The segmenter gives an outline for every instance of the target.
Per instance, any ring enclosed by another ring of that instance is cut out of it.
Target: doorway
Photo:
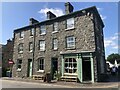
[[[55,79],[58,73],[58,58],[52,58],[51,63],[51,71],[52,79]]]
[[[91,81],[91,62],[89,57],[83,57],[82,60],[82,71],[83,77],[83,81]]]
[[[28,68],[27,77],[32,77],[32,59],[28,59]]]

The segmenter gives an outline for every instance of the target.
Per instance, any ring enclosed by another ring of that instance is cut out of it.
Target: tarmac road
[[[49,90],[53,88],[53,90],[58,90],[54,88],[60,88],[58,89],[62,88],[64,89],[60,89],[63,90],[65,89],[63,88],[67,88],[64,90],[67,90],[67,89],[70,90],[70,89],[75,90],[120,90],[120,89],[118,89],[118,84],[113,82],[114,83],[108,83],[104,85],[104,83],[93,84],[93,85],[90,84],[86,85],[88,84],[83,85],[79,84],[75,86],[75,84],[71,85],[73,84],[70,85],[66,85],[69,83],[70,84],[70,82],[67,82],[67,84],[61,83],[57,84],[49,83],[45,83],[31,82],[20,81],[12,80],[0,80],[1,83],[2,81],[2,88],[8,88],[6,89],[1,89],[4,90],[19,90],[19,88],[21,88],[20,90],[24,90],[25,87],[25,90],[27,90],[26,88],[30,89],[29,90],[33,89],[33,90],[43,88],[46,90]],[[46,88],[48,89],[45,89]],[[42,90],[44,89],[41,89]]]

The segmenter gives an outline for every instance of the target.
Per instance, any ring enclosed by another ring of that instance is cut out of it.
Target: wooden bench
[[[44,79],[44,75],[34,75],[32,76],[34,80],[43,80]]]

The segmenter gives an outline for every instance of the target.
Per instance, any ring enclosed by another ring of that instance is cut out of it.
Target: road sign
[[[10,59],[8,62],[10,64],[14,64],[14,61]]]

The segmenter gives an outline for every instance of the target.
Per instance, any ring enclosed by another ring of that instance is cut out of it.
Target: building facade
[[[104,42],[103,29],[104,25],[97,10],[95,6],[78,11],[74,12],[73,11],[73,7],[69,2],[65,3],[65,10],[66,14],[62,16],[58,17],[56,17],[51,11],[47,12],[47,20],[40,22],[34,19],[35,18],[30,18],[30,25],[14,30],[14,48],[13,59],[15,63],[13,67],[13,77],[31,77],[34,75],[43,75],[48,72],[50,72],[53,78],[56,73],[60,73],[62,79],[63,78],[73,78],[77,78],[79,82],[89,81],[93,82],[98,81],[101,79],[101,75],[106,73],[105,66],[105,59]]]
[[[2,58],[2,76],[6,76],[6,71],[9,71],[11,67],[8,62],[8,61],[13,59],[13,40],[10,40],[10,39],[6,41],[8,42],[4,45],[2,45],[2,54],[1,52]]]

